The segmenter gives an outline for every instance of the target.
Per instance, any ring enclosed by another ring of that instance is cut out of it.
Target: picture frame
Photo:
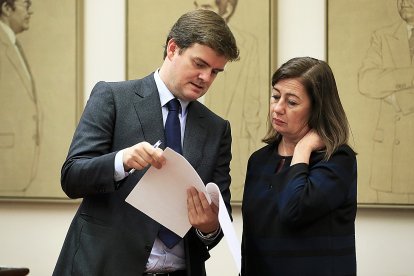
[[[76,126],[83,108],[83,2],[79,0],[65,0],[56,2],[52,0],[31,1],[28,9],[31,14],[28,30],[16,34],[16,38],[20,43],[21,47],[17,47],[27,69],[29,76],[26,85],[29,89],[23,89],[18,84],[19,78],[13,79],[5,77],[8,93],[23,93],[21,98],[27,97],[24,101],[31,104],[23,108],[19,105],[13,106],[13,100],[9,95],[6,101],[2,101],[2,117],[7,119],[0,130],[0,139],[4,140],[0,144],[1,155],[0,160],[0,191],[0,200],[42,201],[55,200],[61,202],[69,198],[63,193],[60,183],[60,170],[65,158]],[[0,79],[6,70],[14,72],[18,63],[14,63],[14,67],[6,69],[5,58],[0,63]]]
[[[257,149],[265,145],[261,141],[267,129],[268,104],[270,92],[270,70],[276,66],[275,26],[276,2],[272,1],[240,0],[236,1],[226,1],[233,12],[230,16],[224,15],[235,37],[240,49],[240,61],[228,62],[224,72],[220,73],[206,94],[199,100],[214,112],[223,118],[229,120],[232,128],[232,139],[231,184],[232,204],[240,204],[242,200],[244,183],[248,158]],[[135,79],[145,77],[161,66],[163,58],[163,49],[168,32],[180,15],[197,8],[196,4],[201,6],[205,1],[178,1],[162,0],[158,1],[144,0],[138,1],[128,0],[127,8],[127,79]],[[208,1],[213,6],[221,1]]]
[[[327,0],[327,59],[334,72],[342,103],[347,114],[351,129],[350,141],[357,153],[358,167],[358,204],[362,207],[414,207],[414,170],[410,169],[414,154],[412,147],[414,128],[414,89],[412,81],[414,74],[414,64],[410,55],[408,38],[409,34],[399,8],[397,0]]]

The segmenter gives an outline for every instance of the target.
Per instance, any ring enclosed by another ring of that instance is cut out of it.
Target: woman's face
[[[270,118],[273,128],[286,139],[291,142],[297,143],[309,130],[308,122],[311,114],[311,101],[306,90],[298,79],[293,78],[291,79],[283,79],[277,82],[272,89],[270,104]]]

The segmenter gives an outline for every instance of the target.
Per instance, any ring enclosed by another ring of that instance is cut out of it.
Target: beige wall
[[[41,203],[0,202],[0,265],[26,266],[31,269],[30,275],[37,276],[51,275],[69,224],[77,208],[77,204]],[[410,209],[375,209],[359,208],[356,225],[358,268],[358,276],[405,276],[414,275],[414,210]],[[121,80],[125,77],[124,7],[109,0],[87,0],[85,10],[86,17],[85,36],[85,96],[87,97],[92,86],[98,80]],[[280,0],[278,22],[278,64],[294,56],[307,55],[325,59],[325,0]],[[225,241],[211,251],[212,257],[207,264],[207,269],[210,276],[237,275]],[[241,236],[242,226],[240,207],[234,207],[234,223],[237,234]],[[105,45],[105,49],[100,45]]]

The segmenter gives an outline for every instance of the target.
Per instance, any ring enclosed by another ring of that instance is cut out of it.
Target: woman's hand
[[[325,146],[324,142],[322,140],[319,135],[318,135],[314,129],[312,129],[307,132],[307,134],[298,142],[297,146],[310,148],[311,152],[323,149]]]
[[[325,148],[325,145],[321,138],[316,132],[314,129],[310,129],[305,135],[297,144],[295,148],[291,164],[292,165],[299,163],[304,163],[309,164],[309,160],[311,152],[319,150]]]

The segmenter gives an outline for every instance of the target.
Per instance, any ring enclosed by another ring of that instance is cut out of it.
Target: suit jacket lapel
[[[398,27],[395,31],[395,32],[388,36],[387,35],[387,40],[389,45],[389,49],[398,49],[398,51],[390,51],[391,54],[393,58],[395,65],[399,67],[406,67],[411,66],[411,60],[406,56],[410,57],[410,52],[408,42],[406,25],[403,23],[398,26]]]
[[[193,102],[189,104],[183,145],[183,155],[195,169],[202,157],[203,149],[205,145],[207,136],[206,121],[204,114],[201,113],[198,107],[201,104],[197,102]]]
[[[0,26],[0,42],[5,45],[6,49],[6,54],[8,59],[15,69],[22,81],[30,98],[34,100],[34,96],[32,94],[31,84],[31,80],[28,77],[23,67],[23,65],[18,56],[17,49],[16,51],[15,47],[9,39],[6,34]]]
[[[135,90],[136,96],[134,100],[134,104],[143,132],[145,141],[153,144],[160,139],[163,143],[160,148],[165,148],[165,142],[163,122],[162,116],[161,105],[157,88],[152,74],[135,84]]]
[[[136,95],[134,102],[135,109],[143,131],[145,142],[154,143],[159,140],[163,141],[160,147],[161,148],[165,149],[166,145],[160,100],[157,88],[152,74],[142,80],[137,82],[134,87]],[[198,107],[201,104],[197,102],[193,102],[189,104],[183,144],[183,155],[195,169],[202,157],[202,152],[206,142],[207,131],[205,123],[205,116],[200,111]]]

